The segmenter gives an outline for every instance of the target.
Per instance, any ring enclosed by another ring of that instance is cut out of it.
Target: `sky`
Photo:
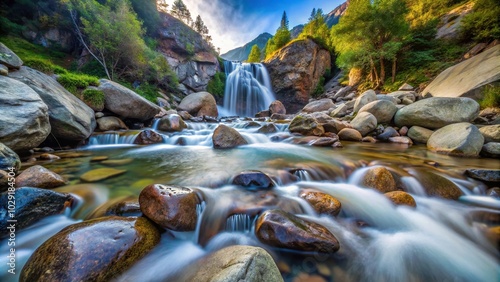
[[[213,44],[217,47],[221,48],[221,54],[230,50],[241,46],[252,40],[262,33],[267,32],[274,34],[280,23],[283,11],[286,11],[289,21],[289,25],[290,29],[297,25],[306,23],[313,8],[322,8],[325,14],[329,12],[346,0],[233,0],[182,0],[190,11],[193,19],[200,15],[213,39]],[[174,0],[167,0],[170,9]]]

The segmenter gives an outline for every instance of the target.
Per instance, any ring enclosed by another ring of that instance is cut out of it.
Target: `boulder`
[[[290,249],[302,251],[307,251],[325,253],[335,253],[340,248],[339,243],[335,236],[325,227],[317,223],[306,220],[280,210],[269,210],[261,214],[257,220],[255,226],[255,233],[257,237],[261,242],[274,247]]]
[[[286,114],[286,109],[282,102],[278,100],[274,100],[269,107],[269,116],[276,113],[277,114]]]
[[[439,175],[437,171],[433,171],[428,168],[413,168],[408,170],[408,172],[415,177],[422,187],[424,191],[428,196],[439,197],[447,199],[456,200],[463,194],[459,187],[451,181],[443,176]],[[411,193],[413,191],[405,191]]]
[[[391,173],[387,168],[383,167],[372,167],[367,170],[362,179],[361,184],[366,187],[372,188],[379,191],[379,192],[384,193],[395,191],[397,189],[395,181]]]
[[[97,119],[97,123],[99,131],[111,131],[123,129],[127,130],[128,128],[122,120],[116,117],[110,116],[106,117],[104,117]]]
[[[199,93],[194,93],[187,96],[183,99],[177,108],[178,110],[182,110],[186,111],[192,115],[198,117],[206,116],[217,117],[218,113],[216,102],[214,97],[210,93],[206,92],[197,92]]]
[[[126,173],[126,170],[120,170],[112,168],[100,168],[92,170],[91,170],[87,172],[80,176],[80,180],[84,182],[96,182],[114,177],[118,176],[122,174]]]
[[[399,136],[399,133],[394,128],[389,126],[390,127],[386,127],[382,133],[378,135],[377,134],[377,139],[383,141],[388,141],[390,137],[395,137]]]
[[[483,145],[480,155],[487,157],[498,158],[500,157],[500,142],[490,142]]]
[[[388,192],[383,195],[386,197],[392,202],[396,205],[404,205],[412,207],[416,207],[416,203],[413,197],[409,194],[403,191],[391,191],[393,192]]]
[[[349,108],[348,108],[347,104],[343,103],[339,105],[330,113],[330,115],[331,117],[338,118],[346,116],[349,112]]]
[[[9,71],[7,67],[5,65],[1,64],[0,65],[0,75],[3,76],[8,76]]]
[[[469,123],[458,123],[456,124],[448,125],[434,132],[429,139],[427,143],[427,148],[432,151],[444,154],[466,157],[478,157],[484,143],[484,138],[476,126]]]
[[[400,103],[401,102],[398,98],[384,94],[377,94],[377,100],[382,100],[391,102],[396,105]]]
[[[170,114],[161,118],[158,124],[158,130],[169,132],[179,132],[187,128],[187,126],[183,119],[178,115],[176,114]]]
[[[141,217],[129,217],[129,218],[110,216],[81,222],[67,227],[43,243],[32,255],[21,272],[20,281],[112,281],[118,277],[144,256],[160,242],[160,233],[148,219]]]
[[[338,134],[340,140],[347,141],[362,141],[363,137],[360,132],[355,129],[349,128],[343,128]]]
[[[410,101],[402,104],[410,104],[416,100],[417,93],[413,91],[397,91],[387,94],[386,96],[395,98],[396,99],[400,101],[406,100]]]
[[[497,45],[467,60],[448,68],[437,76],[424,90],[421,94],[425,97],[431,96],[436,97],[468,97],[478,99],[482,98],[482,87],[489,84],[500,80],[500,66],[498,63],[500,60],[500,45]]]
[[[105,99],[105,108],[119,116],[126,119],[135,119],[143,121],[151,119],[161,111],[161,108],[147,100],[135,92],[115,82],[105,79],[101,79],[98,89],[104,93]]]
[[[220,124],[215,130],[212,137],[213,144],[214,148],[219,149],[226,149],[248,144],[248,143],[238,131],[234,129],[223,124]]]
[[[17,69],[18,69],[23,65],[23,61],[12,51],[6,46],[2,43],[0,41],[0,64],[3,64],[10,68]]]
[[[331,108],[335,107],[335,105],[332,101],[331,99],[326,98],[324,99],[317,100],[309,103],[302,109],[302,112],[308,113],[326,111],[330,109]]]
[[[148,145],[152,144],[163,143],[163,137],[154,131],[150,130],[144,130],[137,136],[134,142],[134,144],[143,145]]]
[[[272,123],[269,123],[264,125],[258,129],[257,133],[264,133],[262,134],[274,133],[278,131],[277,127]]]
[[[428,141],[430,137],[434,132],[434,131],[418,126],[412,126],[409,130],[407,134],[407,136],[411,138],[415,143],[427,144]]]
[[[28,150],[36,147],[44,141],[50,133],[51,129],[49,121],[48,110],[47,106],[36,92],[25,84],[8,77],[0,76],[0,112],[4,114],[0,114],[0,141],[15,151],[19,151]]]
[[[333,216],[337,216],[340,212],[341,208],[341,203],[337,199],[330,195],[313,189],[304,189],[300,191],[299,196],[309,203],[317,213],[321,214],[325,214]]]
[[[195,270],[189,269],[186,271],[191,273],[184,277],[181,281],[216,282],[226,282],[235,281],[258,282],[262,281],[271,282],[282,282],[283,280],[279,270],[271,256],[262,248],[250,246],[241,246],[237,245],[224,248],[202,259],[194,265]]]
[[[323,127],[316,119],[309,115],[297,115],[291,122],[289,126],[289,131],[293,133],[298,133],[307,136],[319,136],[323,135],[325,131]]]
[[[65,185],[66,181],[59,175],[39,165],[35,165],[25,170],[19,175],[16,178],[16,187],[25,187],[48,188],[54,188]]]
[[[497,125],[484,126],[479,129],[484,138],[485,143],[494,142],[500,142],[500,124],[495,124]]]
[[[192,189],[176,186],[170,186],[157,184],[153,184],[144,188],[139,195],[139,205],[144,215],[162,227],[176,231],[191,231],[195,230],[197,219],[197,207],[201,202],[198,196]]]
[[[431,129],[437,129],[450,124],[464,122],[469,122],[473,120],[478,116],[479,110],[479,104],[475,101],[469,98],[446,98],[436,97],[421,100],[410,105],[406,106],[398,111],[394,119],[397,126],[419,126]]]
[[[368,112],[375,116],[377,123],[390,123],[393,117],[398,110],[395,104],[389,101],[383,100],[375,101],[369,103],[364,106],[358,111],[358,115],[363,112]]]
[[[14,168],[15,171],[19,170],[21,166],[21,162],[19,156],[12,150],[10,148],[6,146],[2,143],[0,143],[0,170],[7,171],[10,169],[8,168]]]
[[[251,190],[262,189],[270,189],[275,186],[274,181],[266,174],[260,171],[244,171],[234,177],[232,181],[233,185],[241,186]]]
[[[394,137],[390,137],[389,140],[390,143],[403,144],[409,145],[413,145],[413,141],[408,137],[404,136],[398,136]]]
[[[275,53],[271,58],[267,59],[264,63],[269,73],[271,80],[271,84],[278,100],[284,104],[288,113],[295,113],[299,111],[308,103],[311,96],[319,83],[321,78],[327,69],[331,69],[331,59],[330,52],[322,48],[311,39],[305,39],[292,42]]]
[[[400,91],[413,91],[414,89],[414,87],[406,83],[405,83],[400,87],[397,89]]]
[[[67,207],[71,207],[73,202],[77,200],[69,194],[55,192],[50,190],[27,187],[15,189],[16,203],[15,211],[16,229],[18,231],[32,225],[41,219],[52,215],[63,214]],[[8,192],[0,193],[0,238],[4,238],[8,231],[7,227],[9,223],[7,221],[9,218],[8,208],[9,204],[9,196]]]
[[[488,182],[500,182],[500,169],[467,169],[466,171],[466,175],[472,178]]]
[[[356,113],[365,105],[369,103],[377,100],[376,92],[373,90],[368,90],[364,92],[357,98],[356,98],[353,111]]]
[[[53,78],[39,71],[23,66],[19,71],[11,72],[9,76],[31,87],[40,97],[48,107],[48,111],[51,128],[51,134],[56,138],[64,140],[79,141],[87,139],[92,133],[96,127],[96,123],[94,115],[94,111],[74,95],[69,92]]]
[[[351,122],[351,126],[359,132],[360,132],[363,137],[372,131],[377,127],[377,120],[375,116],[368,112],[361,112],[356,115],[356,116]]]

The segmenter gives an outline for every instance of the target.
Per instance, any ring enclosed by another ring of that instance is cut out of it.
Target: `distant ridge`
[[[341,16],[344,15],[345,12],[349,4],[349,0],[348,0],[337,7],[329,13],[326,15],[326,19],[325,20],[329,28],[330,28],[338,23]]]
[[[266,32],[267,33],[263,33],[258,36],[253,40],[241,47],[236,48],[227,52],[227,53],[221,55],[222,58],[226,60],[235,61],[243,61],[247,59],[253,45],[257,44],[257,45],[260,49],[264,48],[267,42],[272,36],[272,35]]]

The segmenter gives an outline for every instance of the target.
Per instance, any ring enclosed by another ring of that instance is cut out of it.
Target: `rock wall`
[[[330,53],[311,40],[307,39],[294,42],[283,48],[272,57],[264,62],[268,70],[276,97],[284,104],[288,113],[295,113],[304,107],[308,102],[313,92],[327,69],[331,68],[331,58]]]

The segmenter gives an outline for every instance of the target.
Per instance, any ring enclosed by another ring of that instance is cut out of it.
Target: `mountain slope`
[[[265,46],[267,42],[272,36],[272,35],[266,32],[259,35],[258,37],[241,47],[236,48],[227,52],[227,53],[221,55],[221,57],[225,59],[225,60],[234,61],[243,61],[247,59],[253,45],[257,44],[258,47],[262,50]]]
[[[344,15],[345,12],[349,4],[349,1],[346,1],[327,14],[325,20],[329,28],[330,28],[338,23],[341,16]]]

